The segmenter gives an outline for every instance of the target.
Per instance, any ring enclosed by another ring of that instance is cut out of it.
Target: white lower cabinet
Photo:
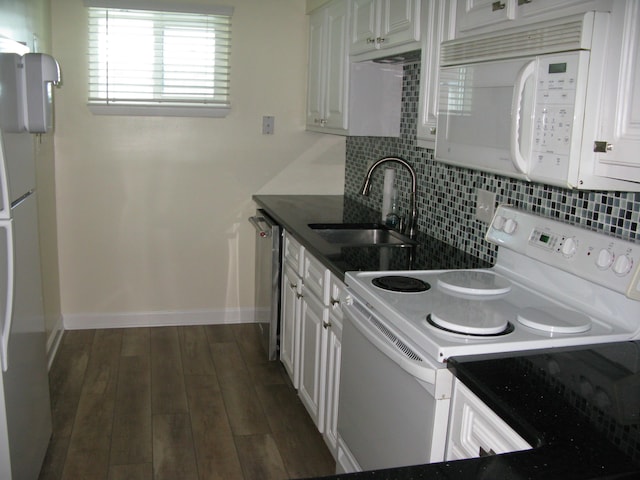
[[[324,430],[324,388],[325,338],[323,325],[328,321],[328,310],[316,296],[303,287],[301,326],[300,380],[299,387],[299,396],[320,432]]]
[[[301,246],[285,231],[284,238],[284,253],[282,275],[280,358],[296,389],[302,402],[309,413],[334,457],[337,453],[337,427],[341,353],[341,342],[343,319],[341,306],[346,300],[346,289],[344,284]]]
[[[290,377],[294,387],[297,389],[299,385],[299,359],[298,357],[300,348],[299,344],[301,303],[302,293],[302,281],[295,270],[289,264],[284,263],[282,274],[281,305],[280,350],[280,359]]]
[[[451,407],[445,460],[450,461],[530,449],[531,446],[460,381],[455,379]]]

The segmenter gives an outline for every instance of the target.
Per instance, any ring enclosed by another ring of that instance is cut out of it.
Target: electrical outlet
[[[262,134],[274,134],[274,126],[275,120],[274,116],[263,116],[262,121]]]
[[[493,217],[495,212],[496,198],[495,192],[491,192],[483,189],[477,189],[477,199],[475,216],[477,220],[482,221],[486,223],[491,223]]]

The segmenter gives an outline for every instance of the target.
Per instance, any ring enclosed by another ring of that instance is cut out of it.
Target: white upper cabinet
[[[422,41],[419,114],[417,126],[417,141],[419,146],[434,149],[435,145],[438,101],[438,91],[440,52],[440,42],[453,38],[455,31],[455,12],[456,4],[455,0],[427,0],[423,5],[423,24],[425,29]]]
[[[346,104],[348,92],[348,54],[346,49],[347,45],[348,13],[348,2],[335,2],[310,15],[309,34],[308,92],[307,107],[307,126],[313,128],[347,129],[347,113]]]
[[[351,38],[349,51],[352,56],[382,50],[381,54],[394,54],[420,48],[419,44],[421,31],[421,0],[352,0],[351,7]]]
[[[468,35],[517,26],[525,23],[534,22],[594,10],[606,11],[612,3],[620,0],[578,0],[459,0],[457,8],[456,37],[460,37]]]
[[[336,0],[311,13],[309,21],[309,49],[307,115],[306,120],[307,130],[340,135],[388,136],[399,137],[402,82],[402,67],[398,65],[390,65],[368,62],[351,63],[349,57],[348,47],[350,27],[349,16],[351,0]]]
[[[640,106],[640,3],[636,0],[628,0],[627,2],[617,1],[612,13],[611,37],[607,55],[607,63],[603,72],[604,92],[600,100],[601,117],[597,124],[594,143],[585,144],[584,155],[595,155],[594,173],[599,176],[640,182]]]
[[[459,10],[458,11],[459,18],[457,24],[457,28],[460,33],[488,26],[496,26],[501,25],[515,18],[516,4],[516,0],[460,0],[458,3]]]

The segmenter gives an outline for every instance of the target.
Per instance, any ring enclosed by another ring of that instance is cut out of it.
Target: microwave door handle
[[[510,142],[511,158],[518,172],[528,174],[527,161],[522,155],[520,147],[519,128],[522,120],[521,113],[522,98],[527,80],[534,75],[535,69],[536,61],[532,60],[522,67],[518,73],[515,82],[512,102],[511,121],[511,135]]]

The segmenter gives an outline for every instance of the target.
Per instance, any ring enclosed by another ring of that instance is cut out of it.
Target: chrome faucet
[[[411,175],[412,181],[412,185],[410,201],[411,213],[408,226],[409,233],[408,234],[411,239],[415,239],[417,232],[417,211],[416,196],[417,182],[416,173],[413,167],[403,159],[398,157],[385,157],[376,161],[370,166],[365,178],[361,191],[361,195],[368,196],[370,191],[370,182],[372,174],[377,167],[383,163],[392,162],[399,163],[408,169]],[[401,227],[400,230],[407,230]]]

